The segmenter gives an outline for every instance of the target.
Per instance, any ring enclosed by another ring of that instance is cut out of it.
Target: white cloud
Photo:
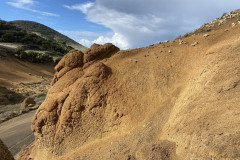
[[[37,1],[29,0],[12,0],[14,1],[10,1],[6,2],[7,4],[17,8],[29,11],[36,13],[38,13],[44,16],[52,16],[57,17],[60,15],[56,14],[49,12],[42,11],[34,9],[32,8],[37,4],[39,3]]]
[[[240,2],[239,0],[231,0],[231,3],[227,0],[197,0],[193,1],[185,0],[147,0],[96,0],[95,4],[91,2],[90,7],[86,7],[87,9],[80,8],[86,4],[78,4],[78,7],[69,6],[69,9],[77,9],[86,14],[87,20],[104,26],[111,29],[115,34],[112,36],[99,36],[94,42],[104,42],[109,41],[132,48],[144,46],[169,39],[172,39],[187,32],[189,32],[199,27],[203,24],[221,16],[222,13],[238,9]]]
[[[30,7],[28,6],[33,6],[36,2],[32,0],[16,0],[12,1],[6,3],[14,7],[19,8],[23,8],[27,6]]]
[[[85,3],[72,5],[72,6],[67,5],[63,5],[64,7],[72,10],[79,10],[86,14],[88,11],[94,4],[93,2],[87,2]]]
[[[118,33],[113,33],[115,34],[111,37],[107,37],[101,36],[97,38],[97,39],[92,42],[92,43],[103,44],[108,43],[112,43],[122,49],[126,49],[129,48],[129,47],[128,43],[129,44],[126,39],[122,35]]]
[[[61,33],[70,37],[81,44],[87,47],[89,47],[94,43],[101,44],[108,43],[112,43],[122,49],[126,49],[129,48],[127,40],[121,34],[112,32],[99,32],[81,31],[75,31],[57,30]]]
[[[81,44],[84,46],[89,48],[93,43],[90,41],[86,39],[82,39],[79,41],[77,42]]]

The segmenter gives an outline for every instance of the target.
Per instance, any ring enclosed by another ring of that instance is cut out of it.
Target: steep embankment
[[[240,159],[239,141],[240,123],[239,97],[240,69],[240,36],[239,32],[240,26],[237,21],[237,11],[200,28],[194,32],[170,42],[156,44],[148,47],[122,51],[110,44],[105,44],[104,46],[94,45],[83,53],[76,51],[72,51],[65,56],[56,67],[56,73],[46,99],[36,113],[31,126],[36,138],[35,142],[27,149],[21,152],[18,159],[32,158],[36,160],[53,159],[104,159],[108,160],[125,159],[131,160],[136,159],[187,159]]]

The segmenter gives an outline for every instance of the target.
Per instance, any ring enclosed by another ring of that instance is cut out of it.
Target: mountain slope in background
[[[51,28],[39,23],[31,21],[19,20],[15,20],[17,21],[9,21],[13,24],[22,29],[27,31],[28,32],[34,33],[46,38],[53,39],[54,39],[61,42],[66,42],[66,44],[76,49],[83,51],[87,48],[86,47],[80,44],[66,36],[58,32]]]

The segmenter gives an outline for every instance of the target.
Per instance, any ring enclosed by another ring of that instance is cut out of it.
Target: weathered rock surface
[[[80,54],[78,60],[79,64],[75,63],[72,54],[78,51],[70,51],[56,69],[56,79],[45,100],[38,110],[32,122],[32,127],[36,140],[30,147],[20,153],[18,159],[51,160],[74,160],[78,159],[103,160],[120,160],[124,159],[131,160],[161,159],[178,160],[201,159],[240,159],[239,141],[240,125],[239,111],[240,93],[240,67],[239,32],[240,26],[223,25],[215,30],[208,38],[204,38],[205,31],[199,33],[192,36],[181,37],[181,41],[186,42],[181,45],[176,41],[160,43],[147,48],[140,48],[131,50],[119,51],[117,47],[110,44],[100,45],[94,45],[83,53],[79,52],[73,54]],[[236,17],[225,22],[230,24],[236,21]],[[200,43],[195,47],[190,46],[196,41]],[[150,56],[144,58],[146,53]],[[223,31],[228,28],[228,32]],[[171,50],[171,55],[167,52]]]
[[[14,159],[11,153],[8,149],[6,145],[0,140],[0,159],[3,160],[14,160]]]

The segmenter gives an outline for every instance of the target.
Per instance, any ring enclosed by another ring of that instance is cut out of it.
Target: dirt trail
[[[7,146],[11,152],[14,156],[21,150],[28,146],[29,145],[34,141],[34,137],[32,132],[30,128],[31,121],[36,111],[32,111],[30,112],[25,114],[18,117],[16,117],[8,121],[4,122],[1,124],[0,125],[0,138]]]

